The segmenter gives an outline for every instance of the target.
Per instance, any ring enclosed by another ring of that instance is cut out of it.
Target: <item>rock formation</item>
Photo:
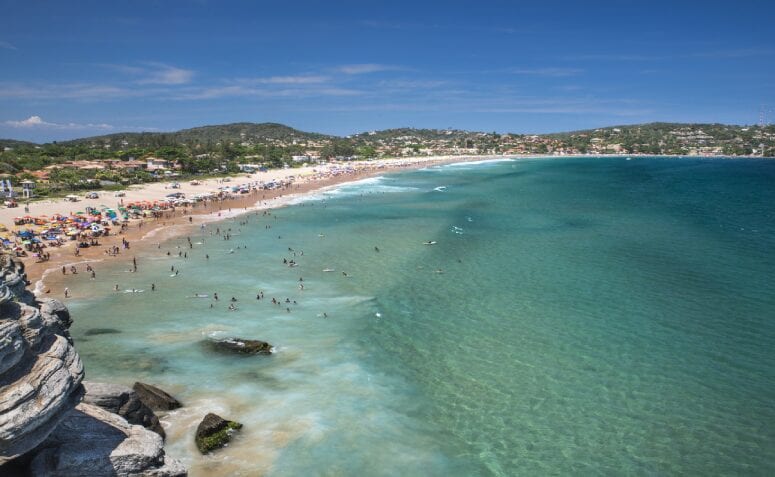
[[[195,439],[196,444],[200,452],[204,454],[216,449],[226,446],[231,439],[233,433],[238,429],[242,428],[242,424],[235,421],[226,420],[217,415],[209,412],[203,419],[197,428]]]
[[[140,382],[136,382],[133,387],[133,391],[137,393],[138,398],[153,411],[167,411],[176,409],[181,407],[182,405],[179,401],[164,391],[154,386]]]
[[[29,451],[42,442],[62,420],[65,415],[79,403],[83,393],[82,382],[84,371],[80,358],[72,345],[68,330],[70,323],[69,314],[62,303],[52,299],[37,302],[32,294],[26,290],[26,277],[22,266],[3,255],[0,259],[0,465]]]
[[[123,417],[128,423],[140,425],[159,434],[163,438],[167,437],[160,423],[158,418],[152,410],[142,402],[138,394],[132,388],[116,384],[90,382],[83,381],[86,392],[83,402],[94,405]]]
[[[148,477],[175,477],[187,475],[180,462],[165,457],[162,437],[140,426],[128,424],[121,416],[88,404],[79,404],[84,394],[84,370],[68,331],[72,321],[66,307],[59,301],[51,299],[38,300],[28,291],[23,266],[0,254],[0,476],[16,471],[28,475],[66,476],[125,475]],[[139,398],[123,400],[122,390],[112,402],[103,394],[105,407],[120,403],[119,412],[123,410],[153,426],[152,419],[142,410]]]
[[[180,477],[188,474],[180,462],[166,457],[161,436],[138,425],[131,425],[121,417],[96,406],[82,403],[69,413],[63,421],[54,431],[32,458],[29,468],[30,475],[79,477],[106,476]]]

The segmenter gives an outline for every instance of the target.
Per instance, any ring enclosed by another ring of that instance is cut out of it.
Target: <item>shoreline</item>
[[[328,188],[385,174],[443,164],[511,159],[516,157],[491,155],[487,156],[438,156],[372,161],[358,161],[345,164],[348,172],[332,173],[332,169],[339,165],[314,167],[325,171],[307,175],[285,187],[269,190],[253,190],[249,193],[217,201],[211,201],[204,205],[198,203],[165,211],[163,217],[131,219],[125,230],[97,238],[100,245],[79,249],[79,255],[74,255],[76,241],[69,241],[60,247],[49,247],[50,260],[38,261],[32,255],[14,258],[23,262],[34,293],[38,296],[51,296],[63,299],[64,293],[72,265],[81,268],[86,264],[91,264],[98,273],[98,264],[110,261],[125,260],[129,263],[138,256],[144,256],[161,242],[184,235],[189,230],[195,230],[203,225],[223,220],[253,211],[281,208],[290,200],[314,194]],[[267,179],[276,180],[284,173],[288,176],[298,176],[297,169],[288,169],[231,177],[230,185]],[[132,190],[131,200],[153,199],[168,191],[162,183],[153,183]],[[223,183],[216,179],[209,179],[198,186],[182,185],[178,190],[188,194],[205,191]],[[67,208],[74,209],[74,204],[62,200],[49,202],[45,210],[50,216]],[[119,247],[119,254],[111,255],[106,253],[112,247]],[[128,249],[121,246],[125,239],[129,244]],[[65,268],[66,274],[57,272]]]
[[[315,194],[323,189],[384,174],[444,164],[516,159],[551,159],[581,157],[658,157],[693,158],[706,156],[664,156],[583,154],[579,155],[544,156],[526,155],[430,156],[347,162],[343,164],[327,164],[291,169],[277,169],[249,174],[240,174],[222,179],[207,179],[196,185],[182,182],[180,188],[175,190],[191,196],[197,193],[206,192],[224,185],[292,180],[289,186],[268,190],[253,190],[248,194],[239,194],[231,198],[179,207],[165,211],[162,218],[149,218],[131,219],[126,229],[98,238],[99,246],[80,249],[78,256],[74,255],[75,241],[69,241],[60,247],[47,247],[51,259],[39,262],[31,254],[25,257],[13,257],[23,263],[29,280],[36,295],[50,294],[62,299],[67,275],[53,273],[67,267],[131,258],[148,251],[150,246],[181,235],[190,228],[225,219],[254,210],[265,210],[283,207],[288,198]],[[100,199],[84,199],[74,204],[63,199],[32,202],[29,213],[19,209],[0,209],[0,223],[8,225],[16,215],[52,215],[116,200],[112,197],[108,198],[105,191],[96,191],[102,195]],[[170,191],[167,185],[174,181],[165,181],[129,187],[121,202],[163,200]],[[119,247],[120,254],[110,256],[104,252],[111,247]],[[129,241],[130,248],[121,249],[123,240]]]

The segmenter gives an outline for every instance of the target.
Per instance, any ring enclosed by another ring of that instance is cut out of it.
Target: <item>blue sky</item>
[[[656,121],[756,124],[763,107],[772,122],[775,98],[775,2],[759,1],[495,1],[393,2],[305,1],[18,1],[0,0],[0,138],[47,141],[124,131],[162,131],[242,121],[283,123],[304,130],[341,135],[394,127],[424,127],[524,133],[541,133]]]

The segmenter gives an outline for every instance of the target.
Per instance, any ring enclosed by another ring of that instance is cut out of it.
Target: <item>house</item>
[[[130,160],[128,161],[123,161],[115,163],[113,167],[118,170],[123,170],[127,172],[134,172],[143,169],[148,164],[143,161]]]
[[[37,182],[45,184],[45,183],[49,183],[50,179],[50,175],[49,171],[43,170],[40,170],[36,171],[32,171],[28,173],[31,175],[35,178]]]
[[[170,161],[153,157],[145,158],[146,164],[145,169],[149,172],[154,172],[159,170],[163,170],[170,169],[172,166]]]

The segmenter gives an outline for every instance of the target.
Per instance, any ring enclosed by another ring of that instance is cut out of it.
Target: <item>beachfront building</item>
[[[320,162],[320,156],[307,154],[305,155],[295,155],[291,156],[292,161],[298,163],[316,163]]]
[[[25,180],[21,182],[22,190],[22,197],[28,199],[34,197],[34,193],[35,183],[29,180]]]
[[[146,165],[145,169],[149,172],[168,170],[172,168],[173,166],[171,161],[153,157],[147,157],[146,160]]]

